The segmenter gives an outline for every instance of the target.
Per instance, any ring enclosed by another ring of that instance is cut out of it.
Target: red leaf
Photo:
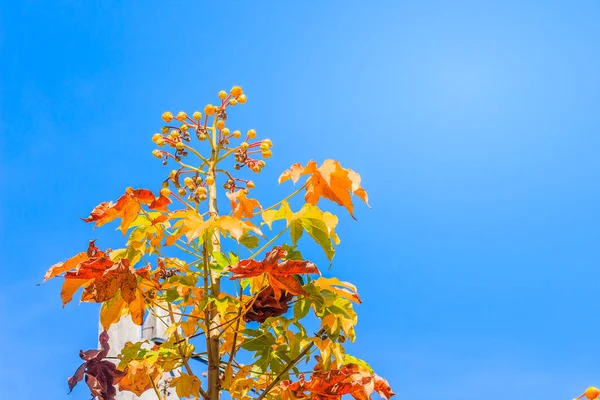
[[[351,395],[357,400],[365,400],[371,398],[371,394],[375,391],[382,397],[389,400],[394,394],[386,380],[356,364],[350,363],[338,368],[323,372],[320,364],[317,364],[311,377],[307,382],[304,378],[304,374],[300,376],[298,382],[284,381],[280,384],[280,388],[290,396],[281,396],[288,398],[333,399],[339,399],[344,395]]]
[[[296,274],[311,274],[320,273],[317,267],[311,262],[304,260],[287,260],[279,262],[283,257],[287,256],[287,252],[280,247],[274,247],[265,257],[265,259],[261,262],[253,260],[241,260],[234,266],[229,267],[228,271],[234,273],[230,279],[248,278],[258,276],[264,273],[268,276],[269,283],[274,292],[275,297],[279,298],[284,291],[293,295],[306,294],[299,282],[292,276]]]
[[[84,377],[92,396],[100,400],[114,400],[116,393],[115,384],[119,382],[126,372],[118,370],[113,362],[103,360],[107,355],[109,350],[108,339],[108,335],[105,330],[99,337],[101,346],[101,350],[96,350],[80,351],[80,356],[84,362],[68,380],[70,392]]]

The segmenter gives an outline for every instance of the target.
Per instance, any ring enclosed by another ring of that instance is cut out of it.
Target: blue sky
[[[431,1],[325,2],[178,2],[22,1],[5,2],[0,12],[0,177],[3,189],[0,212],[3,276],[0,294],[1,344],[0,382],[5,398],[66,398],[66,379],[79,364],[78,350],[96,345],[97,308],[86,304],[61,307],[59,280],[37,287],[47,267],[82,250],[90,238],[99,237],[104,247],[118,246],[120,237],[109,229],[94,231],[78,219],[99,202],[117,198],[127,186],[156,188],[168,172],[151,155],[151,135],[161,126],[160,115],[164,110],[195,110],[214,100],[218,90],[241,84],[250,101],[232,115],[238,128],[253,128],[274,141],[274,156],[257,182],[265,205],[291,190],[289,186],[265,190],[291,162],[335,158],[362,174],[373,208],[357,206],[358,223],[342,214],[339,231],[342,241],[331,272],[358,285],[362,298],[354,354],[367,359],[391,384],[400,399],[443,397],[449,400],[500,400],[532,397],[571,398],[600,381],[594,362],[600,349],[597,286],[599,272],[600,132],[600,3],[584,0],[576,2],[435,2]],[[70,400],[89,398],[83,386],[69,396]],[[304,255],[319,260],[320,252],[311,249]]]

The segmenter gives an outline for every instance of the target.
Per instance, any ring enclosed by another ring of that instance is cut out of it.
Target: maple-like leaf
[[[196,397],[200,396],[200,392],[199,394],[201,384],[200,380],[196,376],[181,372],[179,376],[172,379],[170,383],[170,387],[175,387],[177,395],[184,398],[188,398],[193,396]]]
[[[338,369],[333,369],[326,371],[322,371],[321,365],[317,364],[310,380],[306,381],[302,374],[297,382],[284,381],[279,385],[282,390],[281,398],[288,399],[340,400],[343,395],[350,395],[357,400],[366,400],[371,398],[371,394],[375,392],[385,399],[390,399],[394,394],[386,380],[371,372],[357,364],[349,363],[339,367]]]
[[[141,276],[145,286],[152,288],[156,283],[149,279],[147,269],[142,269],[138,272],[131,267],[128,259],[121,257],[111,258],[112,253],[99,250],[92,240],[86,253],[80,253],[74,257],[62,263],[54,264],[46,274],[45,280],[64,272],[64,281],[61,293],[63,306],[70,302],[75,292],[83,286],[84,290],[80,301],[104,303],[100,314],[102,326],[106,329],[113,323],[117,322],[124,313],[128,312],[132,317],[133,321],[140,325],[142,324],[145,307],[145,303],[136,279]]]
[[[269,210],[262,213],[262,217],[265,223],[271,228],[274,221],[285,219],[290,232],[293,246],[295,245],[304,232],[307,232],[323,249],[329,260],[332,260],[335,253],[335,246],[339,244],[340,240],[335,231],[338,221],[336,216],[328,212],[324,212],[314,205],[310,204],[306,204],[297,212],[292,212],[287,202],[282,202],[280,209]]]
[[[171,203],[170,199],[166,197],[161,193],[159,197],[155,197],[151,191],[146,189],[137,189],[127,188],[125,194],[118,199],[116,203],[108,202],[104,202],[95,207],[87,218],[82,218],[86,222],[95,222],[95,226],[98,227],[112,221],[117,218],[121,218],[121,223],[120,228],[124,236],[130,225],[137,218],[143,204],[147,206],[152,210],[168,212],[167,205]]]
[[[139,396],[140,396],[146,391],[153,387],[153,382],[156,386],[159,380],[162,375],[162,371],[155,365],[147,360],[132,360],[128,363],[127,374],[119,381],[119,391],[130,391]]]
[[[85,381],[91,391],[91,395],[99,400],[113,400],[116,394],[115,385],[125,376],[126,372],[118,370],[116,366],[111,362],[104,359],[107,355],[110,348],[108,342],[109,338],[107,332],[105,331],[100,334],[99,338],[101,349],[97,350],[80,351],[80,356],[84,363],[78,368],[73,376],[68,379],[69,390],[72,391],[76,384],[85,377]]]
[[[228,234],[234,239],[239,242],[249,231],[262,236],[262,232],[249,221],[245,221],[229,216],[224,216],[210,217],[205,220],[200,214],[193,210],[187,210],[185,211],[178,211],[172,214],[170,218],[178,220],[172,226],[177,229],[174,233],[167,237],[165,242],[167,246],[171,246],[184,235],[187,237],[188,243],[207,234],[210,238],[215,232],[219,232],[224,235]]]
[[[339,296],[359,304],[362,302],[358,294],[355,286],[350,283],[341,281],[337,278],[333,277],[329,278],[320,277],[312,283],[322,290],[324,289],[335,293]]]
[[[334,160],[325,160],[318,168],[316,162],[311,160],[305,167],[298,163],[291,166],[291,168],[283,172],[279,178],[279,184],[291,179],[295,184],[302,175],[310,175],[306,182],[306,189],[305,202],[316,205],[322,196],[346,208],[354,219],[354,206],[352,201],[351,194],[356,195],[368,205],[368,196],[366,192],[360,185],[361,179],[359,174],[350,169],[342,168],[339,162]]]
[[[293,295],[306,294],[300,283],[292,276],[298,274],[311,274],[320,273],[317,267],[311,262],[304,260],[287,260],[279,262],[282,258],[286,257],[287,252],[280,247],[274,247],[265,257],[263,261],[258,261],[249,259],[241,260],[234,266],[230,266],[227,270],[233,274],[230,279],[236,279],[254,277],[263,274],[267,275],[270,287],[273,289],[275,297],[279,299],[284,291]]]
[[[253,321],[261,323],[265,321],[267,318],[280,316],[286,313],[289,309],[289,302],[293,299],[293,295],[290,293],[286,293],[276,299],[273,288],[270,286],[261,291],[251,305],[250,309],[245,313],[243,318],[245,322],[249,322]]]
[[[233,192],[226,192],[227,196],[231,202],[231,206],[233,211],[233,217],[239,219],[245,217],[252,218],[255,209],[261,210],[262,208],[259,202],[255,199],[246,198],[247,194],[245,190],[240,190]]]

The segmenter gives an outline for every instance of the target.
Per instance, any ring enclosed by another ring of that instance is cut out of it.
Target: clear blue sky
[[[213,100],[218,90],[241,84],[250,101],[233,115],[239,128],[254,128],[275,142],[274,155],[257,184],[266,186],[293,162],[332,157],[360,172],[374,208],[357,207],[358,223],[341,214],[341,244],[332,272],[358,285],[362,298],[355,355],[365,358],[392,384],[400,399],[497,400],[535,398],[569,399],[600,380],[595,360],[600,351],[598,305],[600,194],[600,2],[574,1],[436,2],[427,1],[327,2],[196,2],[4,1],[0,13],[0,177],[2,184],[0,259],[4,271],[0,296],[0,386],[6,399],[66,399],[66,379],[79,364],[78,349],[95,346],[97,330],[96,307],[86,304],[61,307],[59,280],[36,288],[48,266],[82,250],[90,238],[99,237],[104,247],[119,245],[119,237],[109,229],[94,231],[78,219],[99,202],[117,198],[127,186],[156,188],[167,172],[151,155],[151,135],[160,127],[162,111],[194,110]],[[287,186],[260,198],[265,205],[291,188]],[[69,399],[87,399],[86,388],[78,388]],[[323,257],[315,249],[307,256]]]

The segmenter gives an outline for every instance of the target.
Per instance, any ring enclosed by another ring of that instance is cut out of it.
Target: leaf
[[[112,362],[104,360],[108,353],[110,348],[108,342],[109,338],[107,332],[105,331],[100,334],[99,340],[101,346],[101,350],[96,350],[80,351],[80,357],[84,362],[68,380],[69,389],[72,391],[79,381],[83,379],[85,374],[85,380],[90,390],[92,397],[96,397],[99,400],[114,400],[116,395],[116,390],[114,385],[120,382],[125,373],[118,370]]]
[[[242,217],[252,218],[254,214],[254,209],[262,210],[260,203],[255,199],[251,199],[246,197],[247,194],[245,190],[239,190],[235,192],[226,192],[227,196],[231,202],[231,206],[233,211],[233,217],[239,219],[244,218]]]
[[[280,382],[279,388],[284,392],[286,398],[308,398],[307,392],[314,399],[339,399],[344,395],[350,395],[357,400],[365,400],[370,399],[372,393],[377,392],[382,398],[389,399],[394,395],[387,381],[357,364],[349,363],[327,371],[323,371],[321,364],[317,364],[311,377],[308,381],[304,379],[304,375],[300,375],[299,380],[295,382],[287,381]],[[318,357],[318,361],[322,358]]]
[[[350,283],[341,281],[337,278],[334,277],[330,278],[320,277],[312,283],[316,286],[322,290],[328,290],[335,293],[339,296],[359,304],[362,303],[359,296],[357,292],[357,288]]]
[[[166,197],[161,193],[159,197],[155,197],[151,191],[146,189],[137,189],[127,188],[126,193],[117,200],[117,203],[108,202],[104,202],[94,208],[88,217],[82,219],[86,222],[95,222],[95,226],[98,227],[112,221],[117,218],[121,218],[121,223],[120,228],[124,236],[129,227],[136,219],[144,204],[153,210],[168,212],[167,206],[172,201]]]
[[[289,206],[285,201],[279,210],[268,210],[273,212],[265,216],[263,212],[263,218],[270,227],[275,220],[285,219],[290,230],[290,235],[294,246],[305,231],[322,247],[327,257],[331,261],[335,253],[334,246],[339,244],[340,240],[335,231],[338,221],[337,217],[328,212],[324,212],[314,205],[310,204],[305,204],[298,212],[294,213],[289,209]]]
[[[111,325],[119,321],[122,315],[125,304],[126,304],[120,294],[118,294],[113,298],[103,303],[100,312],[100,322],[102,326],[107,331]]]
[[[289,221],[293,217],[293,213],[290,208],[288,203],[284,201],[281,206],[278,210],[268,210],[262,212],[262,217],[265,224],[267,224],[270,229],[272,229],[272,223],[277,220],[285,219]]]
[[[246,234],[240,238],[239,243],[241,244],[248,249],[254,249],[258,247],[259,243],[259,238],[255,236],[247,234]]]
[[[173,226],[178,228],[176,232],[166,238],[166,244],[170,246],[183,235],[185,235],[189,243],[194,240],[202,237],[206,234],[211,235],[218,229],[224,235],[228,234],[237,241],[239,242],[243,236],[250,232],[262,236],[262,232],[258,228],[248,221],[243,221],[229,216],[209,217],[206,221],[194,210],[187,210],[185,211],[176,213],[171,216],[171,220],[176,218],[180,220]]]
[[[125,375],[119,383],[119,389],[122,391],[130,391],[140,397],[145,392],[153,387],[153,384],[158,385],[159,380],[162,375],[162,371],[153,364],[147,360],[131,360],[128,364],[126,377]]]
[[[311,262],[303,260],[287,260],[279,262],[282,258],[286,257],[287,253],[280,247],[274,247],[265,257],[262,262],[248,259],[239,261],[235,266],[230,266],[227,271],[233,273],[230,279],[236,279],[254,277],[262,274],[266,274],[270,285],[273,289],[275,297],[279,298],[284,291],[293,295],[305,294],[300,283],[291,275],[300,274],[309,274],[320,273],[316,266]]]
[[[252,302],[250,307],[243,316],[244,322],[249,322],[253,321],[261,323],[265,321],[267,318],[280,316],[286,313],[289,309],[289,303],[292,299],[293,295],[289,293],[286,293],[277,298],[272,287],[267,287],[260,292],[256,297],[256,299]]]
[[[299,164],[292,165],[290,169],[283,172],[279,178],[279,184],[291,179],[295,184],[302,175],[310,175],[306,182],[306,189],[305,202],[316,205],[322,196],[346,208],[354,219],[353,206],[351,194],[356,195],[368,205],[368,197],[366,191],[360,187],[361,180],[360,175],[350,169],[343,169],[338,161],[330,160],[326,160],[318,168],[316,162],[311,160],[304,168]]]
[[[200,395],[200,381],[197,377],[193,375],[189,375],[184,372],[180,372],[180,376],[173,378],[170,383],[170,386],[176,388],[176,392],[179,397],[190,398],[188,397],[196,396],[196,397]]]
[[[310,309],[310,304],[308,300],[304,298],[301,298],[295,303],[294,308],[294,317],[297,321],[305,317],[308,313]]]

